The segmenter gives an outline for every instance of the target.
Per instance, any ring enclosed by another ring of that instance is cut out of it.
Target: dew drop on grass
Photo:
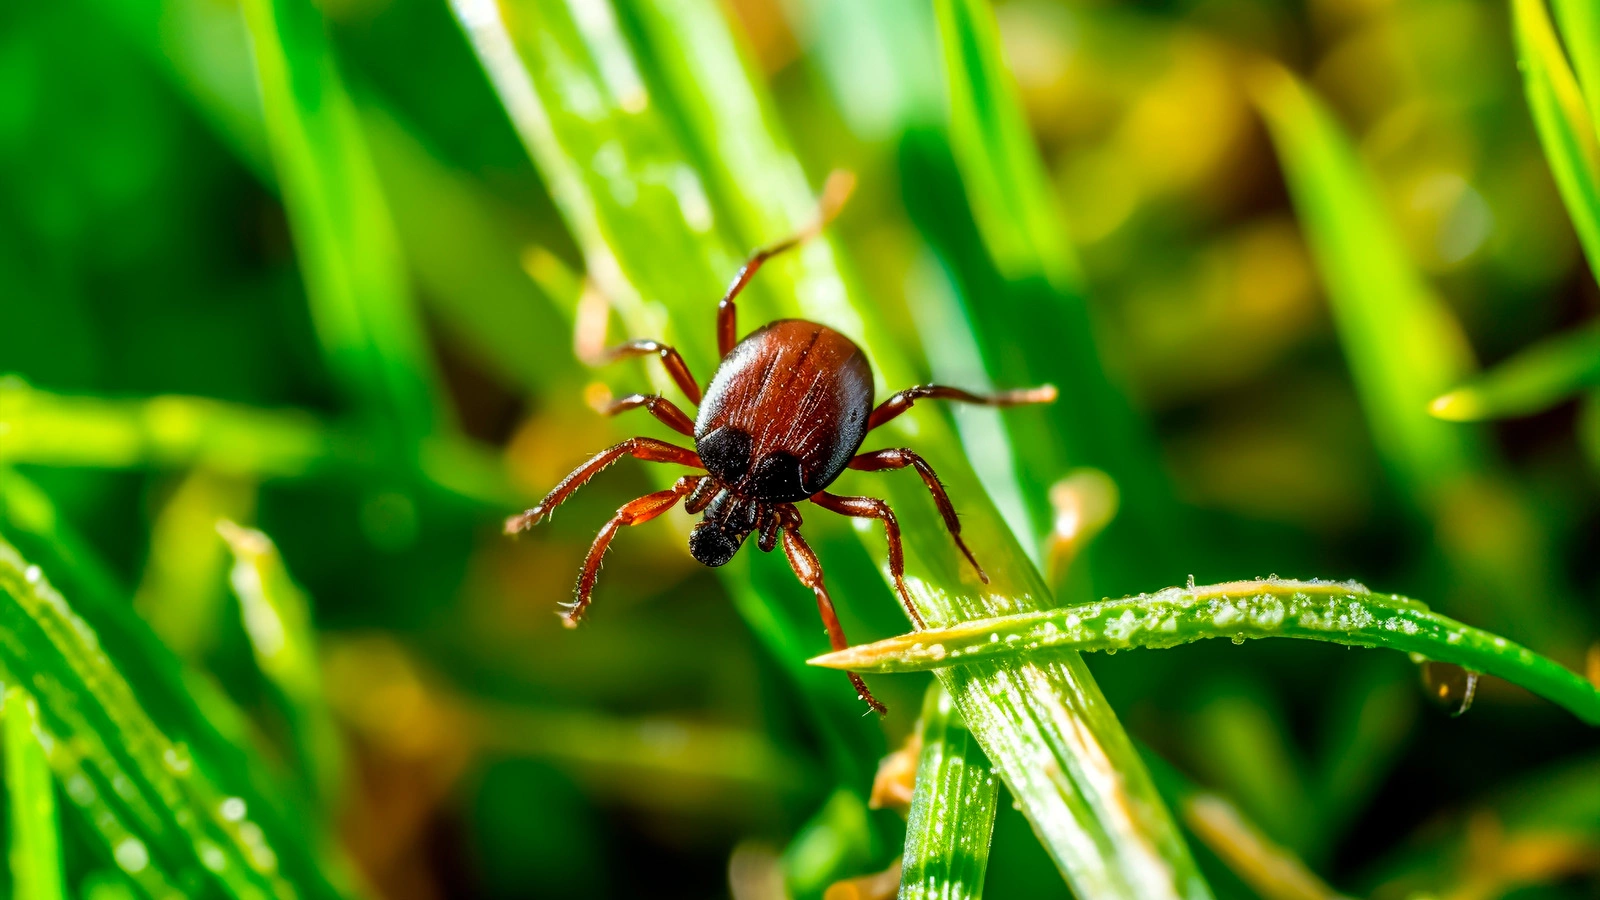
[[[28,584],[33,585],[37,585],[42,577],[42,571],[38,565],[28,565],[24,571],[24,577]]]
[[[225,820],[235,822],[242,820],[246,814],[247,808],[245,801],[238,797],[229,797],[222,802],[219,809],[220,814]]]
[[[1231,640],[1234,645],[1241,645],[1245,643],[1246,638],[1243,633],[1236,633]]]
[[[1470,708],[1474,699],[1479,673],[1454,664],[1428,660],[1421,663],[1421,674],[1425,690],[1431,699],[1442,708],[1448,710],[1452,717],[1460,716]]]
[[[192,765],[192,760],[185,744],[179,743],[166,749],[163,754],[163,762],[168,771],[177,776],[182,777],[189,775]]]
[[[144,870],[150,861],[148,851],[143,842],[136,838],[129,837],[116,844],[113,855],[118,866],[130,874],[135,874]]]

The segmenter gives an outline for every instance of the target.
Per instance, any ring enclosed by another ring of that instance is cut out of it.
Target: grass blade
[[[1543,0],[1511,0],[1512,23],[1525,91],[1536,129],[1559,190],[1592,269],[1600,272],[1600,140],[1595,132],[1595,116],[1600,107],[1586,106],[1584,91],[1579,86]],[[1594,11],[1580,9],[1584,4],[1566,2],[1558,6],[1569,41],[1591,93],[1600,88],[1600,61],[1595,58]]]
[[[922,746],[902,861],[901,900],[962,900],[981,897],[1000,790],[984,752],[961,719],[948,692],[937,681],[929,687],[922,714]]]
[[[1445,487],[1471,470],[1482,453],[1473,434],[1428,416],[1428,403],[1471,371],[1472,359],[1454,318],[1405,256],[1402,243],[1355,151],[1328,110],[1286,70],[1269,65],[1258,70],[1252,86],[1279,155],[1296,208],[1324,280],[1341,341],[1380,454],[1423,509],[1431,509]]]
[[[324,697],[309,606],[306,596],[292,581],[277,547],[264,533],[223,520],[215,525],[235,559],[229,578],[241,606],[241,616],[259,669],[283,696],[302,772],[316,789],[316,796],[325,804],[337,798],[343,767],[341,742]]]
[[[42,743],[48,740],[40,726],[37,706],[33,698],[19,687],[6,688],[1,714],[4,718],[5,783],[8,799],[12,896],[20,900],[65,900],[59,828],[52,777]]]
[[[1600,325],[1590,325],[1543,341],[1525,350],[1486,373],[1435,399],[1429,407],[1434,416],[1450,421],[1477,421],[1532,414],[1548,409],[1587,388],[1600,385]]]
[[[300,842],[305,829],[290,830],[258,793],[228,775],[229,761],[210,755],[211,740],[195,745],[173,740],[156,724],[115,662],[106,654],[95,631],[50,583],[39,566],[28,563],[10,543],[0,539],[0,665],[9,680],[24,680],[35,688],[44,729],[50,734],[51,765],[65,785],[67,796],[104,843],[107,856],[153,898],[200,891],[206,883],[232,897],[255,898],[292,892],[304,897],[337,897]]]
[[[643,11],[643,5],[569,7],[555,0],[456,0],[456,12],[583,249],[592,276],[618,308],[632,335],[663,338],[683,350],[693,370],[710,371],[713,303],[748,247],[780,238],[807,220],[814,202],[779,132],[723,117],[764,107],[721,20],[701,0],[682,0]],[[953,700],[1081,896],[1208,896],[1170,819],[1119,724],[1079,658],[1037,664],[995,664],[941,674]],[[1049,594],[1024,552],[983,496],[946,426],[926,415],[885,430],[889,441],[915,439],[963,505],[964,531],[994,578],[986,590],[955,564],[936,518],[906,512],[931,508],[917,479],[887,478],[873,483],[901,512],[908,553],[914,601],[928,621],[949,622],[1033,607]],[[890,333],[840,276],[828,241],[818,240],[794,257],[762,269],[763,292],[739,304],[745,327],[783,314],[826,321],[859,341],[890,387],[917,380]],[[788,611],[804,605],[781,563],[769,557],[722,569],[742,611],[788,666],[798,664],[794,651],[817,644],[814,624],[801,627]],[[849,555],[838,539],[817,540],[837,597],[848,604],[867,586],[837,568]],[[717,138],[731,128],[767,145],[759,152],[731,153]],[[697,63],[668,79],[656,68],[693,57]],[[705,185],[731,185],[743,192],[740,201],[726,201]],[[704,97],[735,94],[718,100],[683,99],[672,87],[690,85]],[[836,696],[848,688],[807,680],[821,694]],[[649,25],[655,15],[678,22],[680,28]],[[672,327],[685,322],[706,324],[689,330]]]
[[[242,6],[251,40],[269,144],[306,283],[317,332],[336,372],[382,428],[398,428],[400,435],[413,439],[430,436],[445,419],[423,330],[412,302],[399,243],[353,104],[339,76],[320,12],[310,0],[244,0]]]
[[[957,662],[1042,658],[1059,651],[1111,651],[1136,648],[1161,649],[1205,639],[1228,637],[1239,643],[1248,638],[1289,637],[1404,651],[1503,678],[1564,706],[1589,724],[1600,724],[1600,690],[1578,674],[1515,643],[1434,613],[1418,602],[1397,595],[1373,593],[1355,582],[1303,581],[1268,579],[1164,590],[1153,594],[979,621],[905,635],[819,657],[813,664],[858,671],[899,672],[946,668]]]

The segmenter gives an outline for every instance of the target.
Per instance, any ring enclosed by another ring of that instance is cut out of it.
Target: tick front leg
[[[569,628],[576,628],[590,602],[604,554],[620,527],[637,525],[655,518],[671,509],[683,497],[693,492],[707,476],[685,476],[680,478],[672,489],[653,493],[636,499],[619,508],[616,514],[598,533],[588,552],[581,570],[574,601],[563,606],[562,623]]]
[[[622,359],[640,356],[654,355],[660,358],[666,370],[691,403],[698,404],[702,397],[701,389],[681,356],[674,347],[652,340],[633,340],[604,350],[589,362],[598,366]]]
[[[848,648],[849,643],[838,620],[836,610],[824,584],[822,567],[814,552],[799,533],[798,522],[791,520],[783,525],[782,542],[787,558],[799,581],[814,591],[821,617],[829,636],[831,647],[836,650]],[[857,673],[846,673],[861,699],[880,715],[888,713],[886,707],[875,698]]]
[[[1052,385],[1008,391],[990,395],[979,395],[957,388],[938,385],[920,385],[896,393],[875,408],[869,417],[868,430],[872,430],[890,421],[909,409],[919,399],[941,399],[974,404],[993,406],[1010,406],[1053,402],[1057,397],[1057,389]]]
[[[837,170],[830,174],[820,199],[815,220],[791,237],[755,252],[740,269],[718,305],[717,329],[719,353],[724,356],[737,344],[737,314],[735,300],[766,261],[797,246],[818,234],[837,213],[854,189],[855,179],[851,173]]]
[[[867,497],[849,497],[820,492],[809,497],[811,502],[825,509],[850,517],[879,519],[884,522],[887,540],[890,572],[903,607],[917,628],[922,629],[926,627],[922,617],[913,604],[904,581],[904,557],[900,531],[896,517],[885,501]]]
[[[525,530],[545,518],[570,495],[598,473],[623,457],[628,456],[651,462],[672,462],[696,468],[704,468],[699,456],[693,451],[651,438],[635,437],[622,442],[596,455],[568,475],[537,505],[520,514],[508,518],[504,525],[505,533],[512,534]]]
[[[983,583],[987,584],[989,579],[962,538],[960,522],[945,490],[936,473],[923,457],[908,448],[897,448],[859,454],[850,461],[849,468],[862,471],[898,470],[910,466],[915,468],[930,492],[953,540],[972,566]]]
[[[633,409],[644,407],[654,417],[679,433],[692,438],[694,434],[694,425],[692,420],[672,402],[658,395],[633,394],[599,408],[604,415],[611,416]]]

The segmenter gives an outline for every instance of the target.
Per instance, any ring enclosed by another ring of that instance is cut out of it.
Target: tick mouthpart
[[[748,533],[731,532],[713,521],[702,521],[693,528],[689,540],[689,548],[693,557],[700,563],[709,567],[719,567],[729,562],[737,552]]]

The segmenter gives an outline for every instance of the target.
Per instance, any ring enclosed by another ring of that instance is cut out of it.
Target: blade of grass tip
[[[255,485],[251,480],[222,475],[200,468],[183,476],[157,512],[151,531],[148,555],[132,604],[168,648],[182,658],[196,664],[215,646],[221,627],[226,550],[214,539],[215,522],[222,518],[247,518],[253,513],[256,501]]]
[[[730,254],[712,231],[720,207],[701,203],[707,196],[691,160],[714,157],[718,143],[702,134],[691,152],[680,147],[660,108],[675,98],[650,93],[641,72],[648,71],[617,26],[609,7],[585,6],[580,16],[556,2],[457,0],[456,11],[579,241],[594,276],[612,297],[632,330],[688,346],[691,364],[705,358],[710,329],[672,332],[667,311],[705,316],[722,287]],[[1115,718],[1079,658],[945,674],[957,704],[1081,896],[1208,896],[1167,813]],[[927,448],[953,492],[962,491],[965,534],[989,563],[993,584],[981,595],[949,554],[949,538],[932,518],[903,519],[909,560],[928,580],[910,579],[913,601],[929,621],[946,621],[1035,606],[1049,592],[976,485],[948,431],[934,419],[907,417],[887,431],[904,440],[916,425],[919,449]],[[863,344],[890,384],[911,382],[910,369],[869,304],[857,300],[847,316],[832,318],[849,293],[827,253],[806,253],[795,266],[762,271],[782,314],[825,319]],[[763,176],[736,160],[717,159],[705,165],[743,174],[714,183],[762,186],[756,195],[775,222],[809,199],[788,165]],[[903,510],[924,508],[929,500],[916,479],[884,479],[892,504]],[[701,92],[756,91],[748,80],[725,78],[711,83],[690,81]],[[724,33],[696,42],[694,53],[715,53],[732,45]],[[797,285],[806,279],[821,279],[830,289],[809,302]],[[695,71],[741,72],[738,59]],[[705,26],[726,30],[719,17],[697,18]],[[769,240],[793,231],[803,219],[767,236]],[[757,565],[759,574],[777,576],[776,566]],[[653,59],[685,57],[682,49]],[[774,129],[764,139],[784,145]],[[652,32],[655,42],[675,32]]]
[[[815,658],[813,664],[865,672],[902,672],[940,669],[982,661],[1046,658],[1060,651],[1111,651],[1136,648],[1159,649],[1225,636],[1239,643],[1251,638],[1288,637],[1402,651],[1503,678],[1564,707],[1587,723],[1600,725],[1600,691],[1582,676],[1518,644],[1434,613],[1421,603],[1396,595],[1374,593],[1354,582],[1265,579],[1186,588],[1172,587],[1158,593],[972,622],[909,634]]]
[[[1422,508],[1431,510],[1446,486],[1471,471],[1483,454],[1477,435],[1428,416],[1429,402],[1471,371],[1472,356],[1452,315],[1405,256],[1403,245],[1355,151],[1330,113],[1291,73],[1274,64],[1262,64],[1254,71],[1251,86],[1281,160],[1288,186],[1325,284],[1340,338],[1379,451]]]
[[[320,339],[334,368],[352,393],[383,427],[398,427],[398,438],[415,440],[448,425],[448,417],[420,318],[413,305],[400,246],[355,110],[338,72],[322,16],[312,0],[242,0],[269,142]]]
[[[1584,0],[1553,0],[1552,4],[1560,30],[1560,44],[1571,59],[1588,113],[1587,121],[1591,128],[1600,127],[1600,9]],[[1587,150],[1591,176],[1600,171],[1600,144],[1592,133],[1582,146]],[[1558,90],[1564,108],[1572,95],[1570,90],[1563,85]],[[1600,208],[1591,205],[1588,212],[1592,216],[1600,215]],[[1561,80],[1562,74],[1551,73],[1552,83]],[[1535,24],[1531,17],[1528,25]]]
[[[8,797],[8,822],[10,830],[9,860],[12,878],[12,896],[20,900],[62,900],[66,897],[61,852],[60,829],[51,774],[42,743],[48,739],[41,730],[36,703],[26,691],[16,687],[7,687],[0,713],[4,720],[5,784]]]
[[[1430,406],[1430,412],[1441,419],[1468,422],[1534,414],[1549,408],[1588,388],[1600,385],[1600,323],[1592,323],[1533,345],[1480,376],[1435,399]]]
[[[963,900],[982,896],[1000,787],[983,750],[962,721],[948,692],[936,680],[927,691],[922,714],[922,745],[902,861],[901,900]]]
[[[876,837],[867,806],[858,793],[842,788],[834,792],[815,815],[800,829],[782,855],[781,864],[786,884],[794,897],[817,897],[844,872],[857,872],[873,858],[876,848]]]
[[[289,829],[265,802],[253,811],[240,794],[260,795],[243,784],[223,784],[226,761],[211,754],[209,740],[203,748],[172,740],[157,726],[114,661],[105,652],[95,631],[51,584],[38,565],[27,562],[10,543],[0,539],[0,663],[13,681],[30,684],[38,700],[41,718],[61,752],[50,763],[63,777],[68,797],[105,841],[108,855],[155,897],[170,896],[175,889],[190,894],[209,882],[228,895],[241,898],[294,893],[304,898],[339,896],[301,843],[310,828]],[[101,815],[108,797],[128,818]]]
[[[241,607],[241,617],[259,669],[282,693],[301,766],[324,808],[337,798],[343,770],[343,749],[323,692],[308,598],[293,582],[275,545],[265,533],[223,520],[214,524],[235,559],[229,579]]]

